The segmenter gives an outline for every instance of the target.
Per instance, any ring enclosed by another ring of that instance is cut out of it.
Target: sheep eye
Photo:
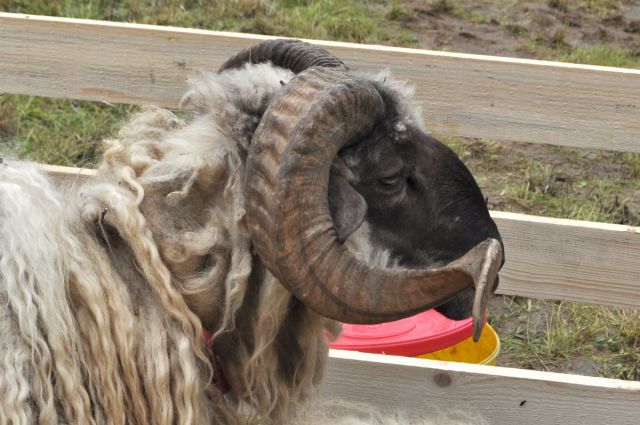
[[[404,178],[400,175],[396,175],[389,177],[383,178],[378,181],[380,185],[385,186],[394,186],[398,184]]]

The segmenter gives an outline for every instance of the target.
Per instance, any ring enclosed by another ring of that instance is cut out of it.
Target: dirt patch
[[[566,362],[563,366],[554,371],[565,373],[573,373],[581,375],[596,376],[601,368],[600,364],[599,364],[592,359],[587,357],[578,357],[580,358],[571,359]]]
[[[544,1],[536,0],[505,3],[497,1],[441,0],[426,4],[422,1],[407,2],[406,6],[410,11],[405,19],[407,27],[415,31],[419,46],[426,49],[445,50],[472,53],[535,58],[542,55],[533,47],[566,45],[577,47],[590,47],[607,42],[626,48],[640,48],[640,3],[636,1],[610,1],[602,5],[578,1],[572,2],[556,0]]]

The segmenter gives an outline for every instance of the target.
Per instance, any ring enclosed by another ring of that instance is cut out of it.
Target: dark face
[[[463,255],[480,242],[488,238],[501,239],[495,224],[490,217],[480,189],[468,170],[453,152],[443,144],[425,133],[414,125],[399,126],[392,119],[389,124],[381,124],[362,142],[340,153],[356,177],[353,187],[364,199],[367,208],[365,218],[371,229],[372,242],[375,246],[390,250],[392,258],[398,266],[409,268],[425,268],[441,266]],[[441,313],[452,319],[462,319],[470,316],[473,302],[474,289],[470,288],[438,308]]]

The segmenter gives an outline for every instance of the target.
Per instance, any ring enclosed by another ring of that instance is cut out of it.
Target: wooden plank
[[[535,298],[563,300],[595,304],[635,308],[640,308],[640,228],[620,225],[541,217],[522,214],[492,211],[492,216],[497,223],[505,244],[506,263],[500,274],[500,285],[497,293]],[[72,181],[94,175],[94,170],[44,165],[44,169],[60,181]]]
[[[367,354],[333,350],[330,355],[328,371],[322,394],[327,399],[370,404],[384,413],[406,412],[427,417],[437,408],[441,411],[464,410],[480,415],[491,425],[536,424],[593,425],[628,425],[637,424],[640,413],[640,382],[627,381],[515,369]]]
[[[426,125],[433,133],[626,151],[640,152],[640,70],[635,70],[421,50],[317,41],[352,66],[368,70],[390,69],[397,78],[411,80],[416,86],[416,99],[422,104]],[[238,50],[266,37],[262,36],[176,28],[0,13],[0,92],[115,102],[176,106],[184,90],[186,77],[200,70],[213,71],[227,58]]]
[[[498,225],[505,244],[506,263],[500,274],[499,293],[536,298],[564,300],[595,304],[640,308],[640,228],[620,225],[541,217],[514,213],[492,212],[493,217]]]

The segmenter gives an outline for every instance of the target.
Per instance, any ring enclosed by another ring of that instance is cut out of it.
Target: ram
[[[239,423],[245,414],[282,422],[292,418],[323,377],[328,341],[339,333],[339,322],[374,323],[398,319],[434,307],[450,318],[474,317],[474,337],[480,335],[489,294],[494,290],[503,261],[502,242],[478,186],[465,166],[448,148],[424,132],[407,86],[383,74],[368,74],[351,69],[322,49],[294,40],[265,41],[227,60],[218,73],[196,77],[183,101],[194,109],[193,119],[185,120],[166,110],[150,107],[132,118],[108,144],[95,179],[58,188],[31,163],[0,164],[0,362],[0,423],[147,424]]]

